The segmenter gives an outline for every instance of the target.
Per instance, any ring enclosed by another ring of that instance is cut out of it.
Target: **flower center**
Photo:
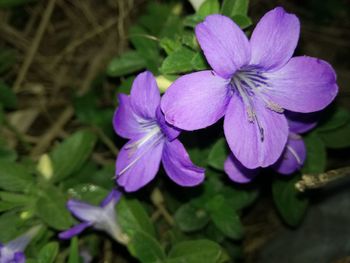
[[[118,177],[122,175],[124,173],[129,169],[151,149],[164,138],[164,136],[160,128],[157,123],[153,123],[152,125],[147,125],[147,133],[142,137],[138,140],[125,146],[125,151],[126,149],[128,153],[128,157],[133,159],[128,165],[119,172]]]
[[[268,82],[268,78],[264,76],[262,72],[257,69],[251,68],[248,68],[237,71],[231,79],[231,84],[234,92],[238,92],[238,93],[241,98],[246,109],[249,121],[256,124],[258,128],[260,135],[260,140],[264,142],[264,129],[259,121],[258,116],[254,104],[255,98],[263,102],[267,108],[278,113],[282,113],[283,109],[277,104],[270,100],[266,94],[266,92],[270,86]]]

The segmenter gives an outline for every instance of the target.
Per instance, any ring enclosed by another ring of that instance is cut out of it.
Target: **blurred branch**
[[[173,218],[169,213],[164,205],[164,199],[162,194],[159,188],[155,188],[151,194],[151,200],[157,209],[156,214],[158,213],[163,216],[163,217],[168,224],[172,226],[175,225],[174,219]],[[152,218],[158,218],[158,215],[157,217],[153,216],[155,217],[152,216]]]
[[[74,110],[73,107],[69,106],[63,111],[56,121],[51,127],[43,136],[40,141],[31,152],[31,156],[37,156],[44,152],[46,149],[50,144],[52,140],[56,138],[56,137],[60,132],[63,126],[72,118],[74,114]]]
[[[117,24],[118,20],[116,19],[109,19],[111,20],[107,21],[105,25],[100,26],[96,27],[93,31],[89,32],[85,35],[71,43],[56,57],[50,66],[51,68],[55,68],[57,64],[59,64],[66,54],[68,54],[72,52],[81,45],[100,34],[111,28],[115,25]]]
[[[38,29],[30,47],[28,51],[24,61],[21,67],[14,84],[13,89],[16,92],[18,92],[32,62],[37,51],[45,31],[47,27],[55,5],[56,0],[49,0],[48,4],[45,10],[41,21]]]
[[[108,148],[115,156],[117,156],[119,152],[118,148],[115,147],[114,143],[103,131],[103,130],[96,126],[97,127],[93,127],[93,129],[97,134],[100,139]]]
[[[313,175],[306,174],[302,176],[302,179],[295,184],[296,189],[301,192],[304,192],[305,190],[312,189],[320,188],[327,185],[332,182],[334,181],[350,175],[350,167],[343,167],[345,168],[340,168],[335,170],[331,170],[324,173]]]

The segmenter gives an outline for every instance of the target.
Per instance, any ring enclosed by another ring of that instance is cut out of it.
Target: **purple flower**
[[[24,234],[11,241],[4,245],[0,243],[0,263],[24,263],[25,261],[25,256],[23,252],[32,239],[38,232],[40,228],[41,227],[37,226],[32,228]]]
[[[135,80],[132,87],[130,96],[120,94],[119,97],[120,106],[116,111],[113,122],[116,133],[122,137],[130,139],[128,143],[122,148],[118,156],[116,164],[116,173],[117,183],[125,188],[126,192],[135,191],[147,184],[154,178],[159,168],[161,160],[166,173],[173,181],[182,186],[192,186],[197,185],[204,180],[204,169],[196,166],[192,163],[183,145],[176,137],[179,135],[180,131],[169,125],[165,121],[164,117],[159,108],[160,100],[160,94],[155,80],[151,72],[145,72],[138,75]]]
[[[121,196],[121,192],[116,190],[112,190],[106,198],[101,202],[100,206],[95,206],[82,202],[74,200],[70,200],[67,202],[67,206],[71,213],[81,221],[83,222],[59,234],[59,238],[64,239],[69,239],[76,235],[80,234],[84,230],[88,227],[93,227],[96,229],[104,231],[121,243],[127,243],[127,238],[122,232],[117,222],[115,212],[115,205],[119,200]]]
[[[230,148],[236,158],[247,168],[267,167],[276,162],[284,149],[288,139],[288,123],[283,113],[284,109],[303,113],[318,111],[326,107],[334,98],[338,91],[335,72],[327,62],[307,56],[292,57],[298,41],[300,28],[299,20],[295,15],[286,13],[283,8],[279,7],[267,13],[260,21],[253,32],[249,41],[241,29],[230,18],[220,15],[209,15],[203,23],[198,24],[195,30],[196,36],[207,60],[213,70],[202,71],[182,76],[171,85],[163,97],[161,107],[167,122],[183,130],[194,130],[204,128],[214,123],[225,115],[224,124],[224,132]]]
[[[290,130],[287,143],[282,154],[276,162],[270,167],[280,174],[289,175],[301,168],[306,158],[306,148],[302,138],[299,134],[306,132],[316,126],[318,114],[311,113],[305,114],[298,114],[290,112],[286,112],[286,116],[288,117],[288,122]],[[243,166],[235,157],[232,153],[231,153],[224,163],[224,169],[226,173],[230,178],[232,180],[239,183],[248,183],[260,172],[260,168],[250,169]]]

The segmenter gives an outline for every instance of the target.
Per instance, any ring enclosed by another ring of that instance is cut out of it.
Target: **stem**
[[[328,171],[327,172],[314,175],[307,174],[303,175],[301,180],[296,183],[295,186],[298,191],[303,192],[306,190],[311,189],[315,189],[323,187],[336,180],[343,178],[347,176],[350,176],[350,167],[345,167],[337,169]]]
[[[156,207],[158,212],[162,215],[167,223],[172,226],[175,225],[174,219],[173,218],[169,213],[164,205],[164,199],[162,194],[158,188],[155,188],[151,194],[151,198],[152,202]]]

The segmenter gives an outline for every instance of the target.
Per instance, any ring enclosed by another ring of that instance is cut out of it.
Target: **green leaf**
[[[186,47],[182,47],[169,55],[163,62],[160,70],[164,74],[173,74],[193,71],[206,69],[207,65],[205,60],[202,54],[194,51]]]
[[[171,6],[164,3],[155,2],[151,0],[147,6],[147,8],[146,13],[140,17],[138,22],[141,26],[145,28],[152,34],[156,36],[160,36],[165,24],[167,23],[167,19],[171,16]],[[172,32],[173,34],[176,32]],[[159,22],[162,21],[161,23]]]
[[[162,38],[160,42],[160,47],[169,55],[178,49],[180,49],[182,45],[181,44],[180,42],[169,38]]]
[[[248,16],[242,15],[234,15],[232,18],[235,23],[239,25],[241,29],[244,29],[250,26],[251,24],[252,26],[252,21]]]
[[[335,149],[342,148],[350,147],[350,120],[348,123],[335,129],[330,130],[322,132],[319,132],[319,135],[326,147]]]
[[[80,263],[79,249],[78,244],[78,239],[77,237],[73,237],[71,240],[70,244],[69,253],[68,263]]]
[[[183,27],[181,18],[178,14],[174,14],[172,8],[173,10],[173,5],[163,4],[151,1],[148,5],[146,14],[140,17],[139,22],[140,25],[145,28],[153,35],[159,37],[167,37],[171,38],[175,35],[181,32]],[[161,23],[158,21],[162,21]]]
[[[221,177],[223,174],[209,168],[206,172],[206,179],[202,185],[203,187],[203,192],[199,197],[191,201],[193,202],[199,207],[204,208],[206,207],[206,203],[217,194],[222,192],[224,188],[224,185],[221,179]]]
[[[199,230],[201,229],[207,225],[210,219],[208,214],[204,209],[200,208],[197,207],[190,203],[188,203],[179,207],[179,208],[176,212],[174,217],[179,227],[182,231],[187,232]]]
[[[204,236],[208,239],[209,239],[220,244],[228,237],[213,223],[210,224],[208,224],[203,231],[199,232]]]
[[[350,121],[350,112],[346,109],[339,107],[334,108],[336,109],[332,108],[330,110],[331,112],[327,115],[328,112],[326,112],[325,120],[320,120],[320,125],[316,128],[317,132],[330,132],[334,130],[343,126]]]
[[[86,184],[90,183],[92,184],[96,184],[94,179],[98,180],[97,176],[98,168],[99,168],[97,164],[91,160],[88,160],[76,173],[75,171],[74,176],[71,176],[62,181],[62,189],[68,190],[68,192],[70,188],[75,188],[75,186],[82,184]],[[111,186],[111,176],[112,178],[111,174],[108,179],[109,179],[109,186]]]
[[[156,73],[158,69],[159,57],[159,51],[156,39],[145,30],[142,28],[138,26],[134,26],[129,29],[129,34],[130,40],[139,55],[144,59],[146,63],[146,67],[154,73]]]
[[[17,99],[15,93],[10,89],[11,88],[1,81],[0,82],[0,103],[2,104],[4,108],[8,108],[11,109],[16,108],[17,104]]]
[[[0,191],[0,199],[7,202],[19,205],[24,205],[22,206],[28,205],[32,203],[36,200],[35,197],[22,194],[18,194],[10,192],[6,192]]]
[[[209,240],[201,239],[203,240],[186,241],[176,244],[171,250],[165,263],[202,263],[206,262],[211,263],[222,262],[221,260],[223,252],[222,248],[216,243]]]
[[[110,107],[101,107],[99,100],[101,96],[100,92],[91,91],[86,94],[82,96],[76,97],[73,102],[74,104],[75,112],[80,122],[93,126],[97,129],[102,132],[102,131],[107,135],[112,135],[113,131],[111,123],[111,119],[113,118],[114,110]]]
[[[248,12],[249,0],[224,0],[222,5],[221,12],[224,15],[231,17],[238,15],[246,16]]]
[[[11,162],[12,162],[16,161],[17,157],[18,157],[16,152],[15,151],[4,146],[0,145],[0,160]]]
[[[41,249],[38,256],[38,263],[53,263],[58,253],[59,247],[58,243],[56,242],[50,242]]]
[[[304,137],[304,141],[306,146],[306,154],[307,152],[306,159],[304,165],[302,169],[302,173],[311,174],[324,172],[326,168],[326,160],[327,162],[326,154],[326,150],[325,145],[319,136],[316,132],[313,132]]]
[[[233,239],[241,239],[243,236],[243,228],[239,216],[234,208],[227,200],[223,195],[217,195],[211,199],[207,204],[207,208],[210,214],[210,216],[217,228],[221,230],[223,234]]]
[[[181,36],[181,43],[186,46],[196,51],[200,51],[201,50],[197,41],[195,34],[191,31],[192,32],[186,31]]]
[[[220,7],[219,1],[217,0],[206,0],[199,8],[197,12],[197,15],[201,16],[203,18],[211,14],[215,14],[219,13]]]
[[[121,93],[130,94],[130,92],[134,79],[135,81],[135,76],[131,75],[133,76],[126,77],[121,79],[121,83],[119,87],[118,88],[118,92]]]
[[[194,162],[193,163],[201,167],[206,166],[208,163],[208,157],[210,150],[210,148],[208,147],[204,148],[200,147],[194,147],[196,146],[189,148],[187,148],[188,154],[190,155],[190,159]]]
[[[4,160],[0,160],[0,188],[4,189],[8,191],[15,191],[24,192],[26,191],[33,185],[32,181],[32,177],[29,173],[27,168],[21,165],[16,163],[12,163]]]
[[[0,213],[2,212],[11,210],[22,206],[22,204],[1,201],[0,204]]]
[[[0,74],[2,74],[4,73],[12,67],[16,62],[16,53],[14,50],[10,49],[0,49]],[[1,2],[3,0],[0,0],[0,4]],[[1,7],[1,3],[0,5]]]
[[[120,201],[118,202],[117,207],[117,213],[118,221],[122,227],[123,231],[124,231],[131,236],[133,236],[134,232],[139,231],[143,231],[149,235],[155,238],[155,230],[153,225],[150,219],[145,210],[139,201],[135,199],[130,199],[122,197]]]
[[[297,191],[295,187],[296,182],[299,180],[300,176],[295,176],[292,178],[287,180],[277,179],[273,181],[272,188],[274,202],[283,220],[289,225],[294,227],[298,225],[302,220],[308,206],[308,200]]]
[[[246,190],[241,187],[234,188],[233,186],[224,186],[222,190],[221,191],[222,194],[230,205],[235,211],[239,211],[251,205],[256,199],[258,195],[258,191],[256,189]]]
[[[54,170],[53,181],[59,181],[63,179],[72,174],[81,168],[84,163],[89,157],[91,154],[95,144],[97,138],[95,134],[89,131],[80,131],[75,133],[62,142],[61,144],[54,148],[53,152],[51,152],[51,156]]]
[[[162,23],[162,29],[159,35],[159,37],[164,37],[175,38],[173,37],[179,34],[182,34],[183,30],[183,26],[182,19],[179,15],[171,14],[169,15],[168,15],[166,20]]]
[[[219,170],[224,171],[224,163],[227,158],[229,154],[229,151],[226,142],[225,138],[220,138],[214,145],[211,150],[209,154],[208,160],[208,164],[214,168],[218,169]]]
[[[189,27],[194,28],[198,23],[202,22],[204,18],[202,16],[195,14],[196,15],[191,15],[186,17],[184,20],[184,25]]]
[[[71,197],[75,199],[78,199],[83,200],[88,203],[95,205],[97,205],[108,195],[109,191],[103,188],[96,185],[87,183],[83,183],[75,186],[69,189],[68,192]]]
[[[36,212],[39,217],[47,224],[51,227],[57,230],[64,230],[70,227],[72,223],[72,219],[66,207],[66,197],[55,187],[51,186],[46,189],[46,192],[42,192],[41,196],[38,200],[36,204]]]
[[[146,63],[144,59],[135,51],[130,51],[123,54],[119,57],[114,58],[109,64],[107,68],[107,75],[113,77],[118,77],[138,71],[146,67]]]
[[[111,179],[114,178],[115,174],[115,164],[111,163],[113,164],[108,164],[104,165],[101,169],[97,171],[96,175],[90,180],[88,181],[94,184],[104,188],[105,189],[111,190],[114,186],[115,185],[111,184]]]
[[[151,263],[160,262],[158,263],[164,262],[165,258],[165,256],[164,252],[162,248],[155,238],[154,238],[145,232],[143,231],[135,231],[130,242],[128,244],[128,248],[131,254],[138,259],[143,263]]]
[[[23,223],[23,221],[15,214],[14,214],[12,210],[11,212],[4,213],[0,215],[0,230],[1,228],[0,235],[0,241],[1,243],[5,243],[15,238],[20,235],[23,229],[19,229],[19,228]]]

